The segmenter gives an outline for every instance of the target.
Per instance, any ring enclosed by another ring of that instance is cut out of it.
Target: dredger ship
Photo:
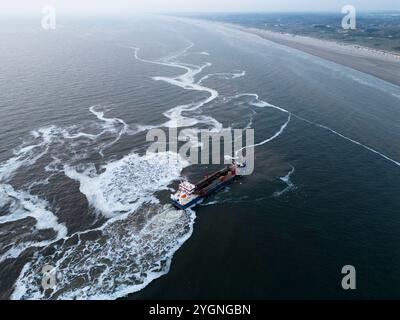
[[[177,192],[171,196],[172,203],[179,209],[184,210],[194,207],[200,203],[206,198],[210,196],[225,187],[235,179],[243,175],[246,169],[246,163],[241,163],[233,162],[232,164],[217,172],[216,172],[202,180],[196,184],[193,184],[187,181],[181,183]]]

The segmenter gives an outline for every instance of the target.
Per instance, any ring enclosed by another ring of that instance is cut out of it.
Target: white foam
[[[25,265],[16,283],[12,299],[40,299],[45,298],[39,285],[41,275],[40,268],[45,264],[54,265],[62,274],[52,298],[77,299],[113,299],[140,290],[153,280],[168,272],[173,253],[191,236],[195,215],[193,211],[184,212],[173,209],[169,206],[162,207],[154,194],[162,190],[168,190],[168,185],[174,180],[179,179],[182,169],[189,164],[171,153],[140,155],[132,153],[116,161],[109,162],[98,172],[93,164],[80,162],[83,156],[97,148],[98,152],[104,157],[104,150],[117,142],[123,134],[134,134],[157,126],[137,125],[136,130],[130,130],[123,120],[116,118],[107,118],[99,106],[94,106],[89,109],[102,123],[101,132],[96,134],[84,132],[77,127],[63,129],[57,128],[54,139],[45,143],[52,161],[45,166],[45,171],[54,174],[64,173],[68,177],[79,182],[81,193],[85,195],[91,207],[108,219],[103,225],[95,230],[89,230],[70,236],[61,244],[53,245],[56,252],[52,255],[37,253],[29,263]],[[186,72],[173,78],[159,76],[154,79],[188,90],[210,93],[208,97],[200,101],[174,107],[164,114],[170,120],[162,125],[176,127],[178,123],[184,126],[192,126],[198,123],[209,124],[213,130],[220,130],[223,126],[215,119],[207,115],[185,116],[191,111],[195,111],[219,97],[218,91],[201,85],[195,78],[212,64],[207,62],[199,66],[173,61],[184,56],[193,45],[191,44],[182,50],[158,61],[142,60],[138,55],[138,49],[134,48],[135,58],[139,61],[182,69]],[[66,158],[63,153],[53,152],[52,142],[62,145],[65,150],[74,154],[72,159]],[[100,232],[101,236],[93,241],[81,238],[92,232]],[[97,141],[105,135],[112,141],[98,147]],[[244,76],[245,71],[222,76],[228,79]],[[91,141],[83,147],[80,143],[81,139]],[[71,245],[71,240],[75,237],[79,238],[76,244]],[[41,136],[40,131],[35,131],[36,139]],[[77,279],[85,280],[75,285]],[[39,183],[49,182],[45,179]]]
[[[340,133],[324,125],[311,121],[299,116],[295,115],[294,116],[298,119],[328,131],[338,136],[339,137],[344,139],[365,149],[375,154],[392,163],[398,166],[400,166],[400,162],[397,161],[378,151],[364,144]]]
[[[30,217],[36,219],[35,230],[46,230],[51,229],[55,231],[56,235],[54,238],[41,241],[20,241],[17,243],[11,243],[6,247],[10,248],[0,256],[0,262],[8,258],[16,258],[26,249],[30,247],[42,247],[59,240],[67,235],[67,229],[65,225],[58,222],[58,220],[54,213],[48,210],[49,206],[48,202],[26,192],[22,191],[17,191],[10,185],[4,184],[0,184],[0,208],[7,206],[10,213],[2,216],[0,216],[0,224],[10,223]]]
[[[51,127],[44,128],[31,132],[31,135],[36,139],[40,141],[31,145],[27,145],[23,144],[19,149],[14,150],[14,156],[6,161],[0,165],[0,182],[5,182],[12,178],[19,169],[23,167],[28,167],[34,164],[42,157],[48,152],[48,146],[54,139],[58,132],[56,126],[49,126]]]
[[[287,110],[283,108],[269,103],[265,101],[260,99],[258,94],[250,93],[245,93],[243,94],[239,94],[234,96],[233,99],[239,98],[242,97],[253,97],[254,99],[254,101],[250,102],[250,104],[256,107],[262,108],[266,107],[276,109],[282,112],[289,114],[290,112]]]
[[[178,157],[178,155],[170,152],[151,154],[141,156],[133,153],[117,161],[107,164],[104,168],[104,172],[100,174],[96,173],[93,167],[83,172],[78,172],[77,169],[67,165],[64,166],[66,175],[80,183],[80,190],[86,197],[91,205],[100,213],[109,218],[117,215],[121,213],[129,213],[133,212],[146,202],[158,202],[153,194],[158,191],[165,190],[172,181],[179,178],[182,169],[189,164]]]
[[[400,99],[400,94],[395,94],[393,93],[392,95],[397,98]]]
[[[234,99],[247,96],[254,97],[256,101],[250,104],[257,107],[267,107],[271,108],[276,109],[284,113],[288,114],[288,120],[283,124],[278,132],[273,136],[251,147],[254,147],[266,144],[267,143],[281,135],[289,123],[292,116],[300,120],[308,123],[328,131],[340,137],[369,151],[373,153],[398,166],[400,166],[400,162],[393,159],[379,151],[364,144],[360,142],[342,134],[337,131],[326,126],[306,119],[302,117],[292,113],[285,109],[269,103],[265,101],[261,100],[257,94],[249,93],[241,94],[231,97]],[[239,152],[245,149],[250,148],[248,147],[239,150]]]
[[[241,72],[225,73],[219,73],[209,74],[202,77],[198,82],[200,84],[206,80],[207,80],[214,77],[226,79],[225,80],[235,79],[238,78],[243,77],[246,75],[246,71],[239,71]]]
[[[196,103],[195,102],[187,104],[179,105],[165,112],[164,116],[170,120],[161,125],[170,128],[195,126],[196,124],[203,123],[211,126],[215,130],[222,128],[222,124],[212,117],[206,116],[194,116],[190,117],[181,115],[184,113],[195,111],[210,103],[216,99],[219,95],[218,91],[201,85],[201,79],[197,83],[194,78],[206,68],[210,67],[212,64],[208,62],[202,65],[198,66],[175,61],[177,59],[187,54],[194,45],[191,41],[189,45],[185,48],[177,53],[161,59],[158,61],[153,61],[141,58],[138,54],[140,48],[129,47],[134,50],[134,57],[139,61],[147,63],[182,69],[186,71],[186,72],[175,77],[156,76],[152,78],[156,81],[163,81],[171,85],[176,86],[185,90],[204,92],[209,93],[209,97]]]
[[[266,107],[275,109],[280,111],[286,113],[288,117],[285,123],[283,123],[278,131],[272,136],[260,142],[250,146],[246,146],[236,151],[236,159],[239,153],[247,149],[256,147],[264,145],[270,142],[278,137],[282,134],[289,124],[291,120],[292,114],[285,109],[271,104],[267,102],[260,99],[258,94],[249,93],[240,94],[236,95],[231,99],[235,99],[243,97],[251,97],[255,100],[250,102],[251,105],[260,108]],[[247,126],[248,130],[253,120],[253,116],[250,122]]]
[[[106,118],[104,115],[104,111],[100,111],[96,110],[97,106],[91,106],[90,110],[98,119],[102,121],[107,125],[109,130],[118,131],[118,133],[116,137],[111,142],[103,144],[99,149],[99,152],[102,157],[104,157],[104,151],[108,148],[112,146],[119,141],[124,134],[128,132],[129,128],[127,124],[121,119],[117,118]],[[122,129],[118,129],[121,125]],[[100,134],[100,135],[104,133],[104,131]]]
[[[132,153],[119,160],[105,164],[99,174],[91,164],[83,166],[64,163],[56,156],[52,156],[53,160],[46,168],[51,173],[64,171],[67,176],[79,182],[81,191],[87,198],[91,206],[108,219],[106,223],[94,230],[89,230],[66,237],[67,232],[47,208],[47,203],[25,193],[16,194],[10,186],[6,191],[15,198],[21,198],[28,211],[20,211],[11,206],[11,214],[3,217],[1,222],[13,222],[29,216],[38,219],[37,228],[59,230],[55,239],[34,243],[21,243],[8,250],[3,258],[18,257],[24,249],[34,246],[54,246],[55,254],[37,252],[29,263],[25,265],[17,281],[11,299],[46,299],[40,286],[42,276],[41,269],[44,264],[53,265],[62,274],[57,287],[51,298],[74,299],[114,299],[142,289],[155,279],[168,272],[173,254],[191,236],[195,215],[193,211],[178,211],[169,206],[162,207],[154,194],[161,190],[166,190],[172,181],[180,178],[181,170],[188,164],[176,154],[166,152],[155,154],[140,155]],[[81,237],[92,232],[100,232],[101,236],[93,240],[82,240]],[[5,206],[10,202],[4,197],[0,197],[0,205]],[[74,246],[68,241],[77,236],[79,240]],[[70,285],[78,279],[85,279],[78,285]],[[65,238],[63,243],[55,245],[54,241]],[[93,270],[97,270],[93,276]],[[65,138],[62,134],[60,139]]]
[[[97,134],[91,134],[83,132],[74,126],[63,128],[52,126],[42,128],[32,131],[31,135],[36,141],[31,144],[25,143],[17,149],[14,150],[14,156],[0,164],[0,182],[7,182],[23,167],[29,167],[35,164],[39,159],[48,154],[51,147],[58,144],[65,144],[67,140],[76,140],[81,138],[85,138],[94,141],[104,134],[114,135],[115,137],[112,141],[97,147],[100,154],[103,155],[104,150],[119,141],[122,135],[128,131],[128,126],[123,120],[116,118],[106,118],[103,111],[97,111],[98,106],[94,106],[89,109],[97,118],[103,122],[101,127],[102,131]],[[69,146],[73,146],[71,141]]]
[[[169,272],[171,261],[174,254],[192,234],[195,215],[193,211],[178,211],[168,206],[164,207],[158,206],[150,208],[141,215],[148,220],[141,224],[139,219],[135,219],[135,214],[130,214],[123,220],[117,220],[109,224],[101,230],[100,240],[96,237],[92,240],[83,240],[81,235],[74,235],[77,239],[76,244],[69,246],[64,243],[56,247],[56,252],[48,257],[38,253],[33,261],[25,265],[15,285],[11,299],[105,299],[109,300],[119,298],[142,289],[155,279]],[[42,275],[40,271],[44,263],[54,266],[57,271],[57,278],[56,287],[49,297],[45,297],[43,291],[39,286]]]
[[[78,125],[63,128],[51,126],[32,131],[30,141],[26,141],[19,147],[14,150],[14,156],[0,165],[0,209],[6,210],[7,214],[0,216],[0,225],[21,221],[31,217],[37,221],[33,226],[29,225],[28,233],[22,232],[15,241],[10,237],[10,243],[3,245],[0,261],[9,258],[16,258],[26,249],[30,247],[43,247],[61,239],[67,235],[66,225],[59,223],[57,217],[52,211],[48,202],[30,193],[32,188],[50,183],[50,178],[64,171],[63,164],[79,162],[91,148],[93,153],[115,143],[127,129],[127,124],[118,118],[111,119],[104,117],[104,113],[92,107],[90,111],[101,121],[100,133],[96,134],[85,133]],[[13,176],[23,167],[30,167],[37,164],[37,171],[41,165],[48,175],[40,176],[40,180],[27,181],[21,190],[15,190],[11,184]],[[97,139],[106,133],[113,141],[99,147]],[[52,161],[38,165],[37,161],[47,154]],[[39,232],[43,230],[53,230],[55,235]],[[41,238],[40,242],[26,239]]]
[[[291,181],[290,177],[294,174],[295,170],[295,169],[292,165],[292,168],[290,172],[285,176],[280,178],[280,180],[284,182],[286,185],[286,186],[283,190],[275,192],[273,196],[275,197],[279,197],[286,193],[295,189],[297,189],[296,188],[295,184]]]

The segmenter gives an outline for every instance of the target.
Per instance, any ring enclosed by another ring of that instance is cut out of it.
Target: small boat
[[[171,196],[171,200],[175,207],[179,209],[184,210],[195,207],[207,197],[215,193],[226,186],[237,178],[243,175],[243,171],[246,170],[246,164],[234,162],[232,164],[217,172],[207,177],[196,184],[193,184],[187,181],[181,183],[177,192]]]

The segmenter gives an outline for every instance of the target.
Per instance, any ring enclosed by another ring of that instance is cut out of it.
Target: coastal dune
[[[400,55],[393,53],[355,45],[350,45],[308,37],[274,32],[262,29],[245,27],[233,24],[223,23],[224,25],[257,35],[263,38],[310,54],[351,68],[371,75],[396,85],[400,87]]]

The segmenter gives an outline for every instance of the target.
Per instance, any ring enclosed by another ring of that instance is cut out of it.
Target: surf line
[[[261,100],[257,94],[250,93],[240,94],[231,98],[235,99],[240,97],[247,96],[254,97],[258,102],[251,103],[253,106],[262,108],[267,107],[276,109],[289,115],[289,121],[284,124],[279,132],[272,137],[254,146],[262,145],[274,139],[282,133],[289,123],[292,116],[302,121],[315,126],[324,130],[326,130],[337,136],[361,147],[373,153],[394,164],[400,167],[400,162],[399,162],[376,150],[355,140],[340,133],[326,126],[309,120],[295,114],[285,109],[271,104],[265,101]]]
[[[267,107],[271,108],[276,109],[287,114],[288,116],[287,120],[274,135],[256,144],[249,146],[244,147],[241,149],[237,150],[235,156],[238,157],[239,152],[241,152],[245,150],[250,148],[254,148],[266,144],[280,136],[284,131],[287,127],[291,121],[292,113],[288,111],[287,110],[273,105],[261,100],[257,94],[249,93],[242,93],[244,94],[239,94],[233,97],[233,99],[234,99],[247,96],[255,98],[258,102],[252,103],[251,104],[256,107],[261,107],[259,108]]]
[[[201,119],[194,119],[182,116],[182,112],[194,111],[211,102],[216,99],[219,95],[218,91],[203,86],[195,82],[195,76],[202,72],[206,68],[211,66],[211,63],[206,63],[202,66],[198,66],[171,61],[186,54],[195,45],[189,41],[189,45],[185,48],[177,53],[167,57],[159,59],[161,61],[154,61],[141,58],[138,53],[140,49],[135,47],[127,47],[134,50],[134,56],[136,60],[146,63],[182,69],[186,71],[185,73],[172,78],[159,76],[152,78],[156,81],[163,81],[167,83],[181,88],[185,90],[191,90],[196,91],[207,92],[211,95],[204,100],[197,103],[191,103],[183,105],[179,105],[165,112],[164,114],[170,121],[162,125],[169,127],[176,127],[191,126],[201,122],[211,124],[218,128],[223,126],[216,120],[209,117],[204,117]]]
[[[334,130],[326,126],[306,119],[296,115],[292,115],[302,121],[303,121],[328,131],[352,143],[362,147],[363,148],[373,153],[398,166],[400,166],[400,162],[397,161],[374,149],[361,143]]]
[[[104,153],[105,149],[109,148],[119,141],[122,137],[128,130],[128,126],[126,122],[121,119],[117,118],[106,118],[104,114],[104,111],[98,111],[95,109],[99,106],[97,105],[96,105],[89,108],[90,112],[96,116],[99,120],[112,125],[122,125],[122,129],[119,132],[116,138],[112,141],[101,146],[100,145],[99,154],[100,154],[103,159],[104,157]],[[107,130],[102,130],[104,131],[97,136],[97,137],[101,136]]]
[[[222,124],[214,118],[205,115],[196,118],[192,118],[181,115],[185,112],[195,111],[210,103],[219,97],[219,92],[216,90],[202,85],[202,82],[214,76],[222,76],[226,79],[234,79],[245,75],[245,71],[234,73],[230,73],[210,74],[206,75],[196,82],[195,77],[213,64],[208,62],[200,66],[186,63],[173,61],[182,56],[186,55],[188,52],[194,45],[193,43],[187,40],[190,44],[182,50],[174,54],[155,61],[144,59],[138,55],[140,48],[134,47],[126,47],[134,50],[134,56],[136,60],[147,63],[183,69],[187,72],[186,73],[173,77],[158,76],[151,78],[156,81],[163,81],[167,83],[181,88],[187,90],[205,92],[209,93],[209,97],[198,102],[194,102],[187,104],[179,105],[163,113],[163,115],[169,119],[169,121],[159,126],[172,127],[188,127],[193,126],[199,123],[203,123],[212,126],[214,130],[222,130]]]

